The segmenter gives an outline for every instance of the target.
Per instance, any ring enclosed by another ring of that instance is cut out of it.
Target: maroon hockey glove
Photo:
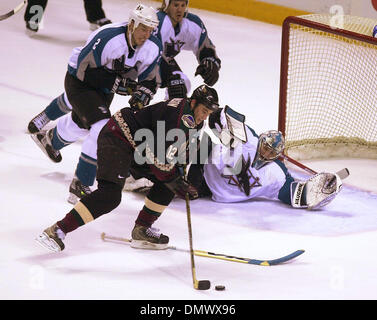
[[[165,182],[165,185],[181,199],[185,199],[186,192],[187,194],[188,192],[190,200],[194,200],[194,199],[198,198],[198,192],[196,188],[186,181],[180,176],[169,182]]]

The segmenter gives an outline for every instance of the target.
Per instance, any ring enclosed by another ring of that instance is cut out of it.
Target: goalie
[[[273,200],[279,200],[295,208],[317,209],[330,203],[341,190],[342,182],[338,174],[323,172],[317,174],[305,181],[295,181],[284,164],[279,158],[283,153],[285,145],[284,138],[280,132],[275,130],[268,131],[258,136],[254,130],[244,124],[245,117],[227,106],[209,115],[209,126],[221,143],[215,144],[208,134],[204,134],[201,142],[200,151],[207,145],[209,150],[207,154],[208,158],[205,164],[192,164],[189,169],[188,180],[198,191],[199,197],[211,197],[213,201],[225,203],[239,202],[257,198],[267,198]],[[127,182],[133,180],[131,176],[126,182],[126,190],[132,190],[132,184]],[[131,171],[131,175],[137,174]]]
[[[197,187],[201,196],[210,195],[215,202],[238,202],[260,197],[281,201],[296,208],[318,209],[332,201],[341,189],[342,185],[341,179],[337,174],[322,172],[313,176],[306,181],[295,181],[284,164],[279,158],[283,153],[285,145],[284,138],[280,131],[272,130],[268,131],[258,136],[253,129],[244,125],[245,117],[227,106],[215,112],[209,117],[209,125],[216,136],[220,139],[221,143],[213,146],[208,158],[208,163],[201,165],[192,165],[189,174],[189,181]],[[198,178],[203,175],[203,179]],[[210,137],[207,141],[211,141]]]

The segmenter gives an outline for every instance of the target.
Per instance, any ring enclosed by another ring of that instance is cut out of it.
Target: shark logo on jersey
[[[250,164],[251,162],[250,155],[247,160],[242,156],[237,162],[235,168],[230,168],[229,172],[236,171],[239,173],[237,174],[221,174],[222,178],[228,179],[228,184],[230,185],[237,186],[241,192],[245,193],[249,197],[251,189],[262,186],[260,182],[260,178],[254,176],[250,169]]]
[[[123,71],[123,70],[125,66],[125,55],[120,56],[122,57],[113,60],[112,63],[112,69],[115,71]]]
[[[250,175],[248,175],[248,185],[244,183],[240,183],[240,181],[237,176],[229,175],[231,176],[225,175],[221,175],[223,178],[228,179],[228,184],[230,185],[237,186],[240,190],[242,192],[249,196],[250,194],[251,189],[258,187],[261,187],[262,185],[260,182],[260,178],[258,177],[254,177],[254,176],[249,170]]]
[[[132,78],[137,78],[137,67],[136,65],[132,67],[133,66],[128,66],[125,62],[126,60],[125,55],[124,55],[119,58],[112,61],[112,69],[113,71],[122,73],[125,76],[123,77]]]
[[[172,58],[179,54],[181,50],[181,49],[185,43],[185,42],[178,40],[174,41],[174,39],[170,38],[171,42],[166,42],[165,45],[165,50],[164,50],[167,57]]]

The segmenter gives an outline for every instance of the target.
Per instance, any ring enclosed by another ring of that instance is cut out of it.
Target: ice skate
[[[69,190],[70,194],[67,200],[70,203],[74,205],[80,200],[83,196],[88,195],[92,192],[89,186],[83,185],[79,179],[75,176],[71,182]]]
[[[93,22],[90,22],[90,26],[89,27],[91,31],[93,31],[104,25],[112,23],[112,21],[107,18],[104,18],[97,20]]]
[[[158,229],[150,227],[150,228],[135,224],[132,233],[131,247],[135,248],[148,249],[153,249],[157,250],[166,249],[169,241],[169,237],[160,233]]]
[[[47,131],[42,131],[31,135],[32,138],[40,148],[53,162],[57,163],[61,161],[62,157],[59,150],[54,149],[52,145],[52,141],[53,131],[55,129],[51,129]]]
[[[50,119],[49,119],[44,111],[42,111],[31,120],[28,125],[28,129],[29,133],[34,134],[40,131],[46,124],[50,122]]]
[[[135,180],[131,174],[130,176],[126,178],[125,183],[123,190],[126,191],[131,191],[135,192],[144,193],[148,192],[153,185],[153,182],[145,178],[142,178]]]
[[[65,236],[64,232],[59,228],[57,224],[55,224],[50,227],[44,230],[42,234],[38,236],[35,240],[41,245],[46,248],[52,251],[57,252],[64,250],[65,246],[62,240],[64,240]]]

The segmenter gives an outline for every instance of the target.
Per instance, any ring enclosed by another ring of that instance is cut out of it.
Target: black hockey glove
[[[220,60],[213,57],[207,57],[203,59],[202,59],[199,65],[196,70],[195,75],[195,76],[199,74],[203,77],[204,83],[210,86],[212,86],[218,81],[219,75],[219,70],[221,66],[220,64]]]
[[[187,96],[187,90],[184,79],[181,79],[180,75],[176,74],[171,76],[168,81],[168,85],[167,87],[168,91],[169,99],[178,98],[186,98]]]
[[[198,198],[198,193],[197,189],[185,180],[180,176],[178,176],[173,180],[169,182],[165,182],[165,185],[181,199],[185,199],[186,192],[187,193],[188,193],[190,198],[188,199],[193,200]]]
[[[143,86],[140,86],[133,94],[129,101],[130,106],[134,111],[140,110],[146,106],[147,105],[148,105],[154,94],[151,90]]]
[[[137,82],[133,80],[126,78],[122,78],[121,76],[117,76],[115,79],[114,84],[111,91],[113,93],[119,94],[124,96],[133,94],[137,87]]]

